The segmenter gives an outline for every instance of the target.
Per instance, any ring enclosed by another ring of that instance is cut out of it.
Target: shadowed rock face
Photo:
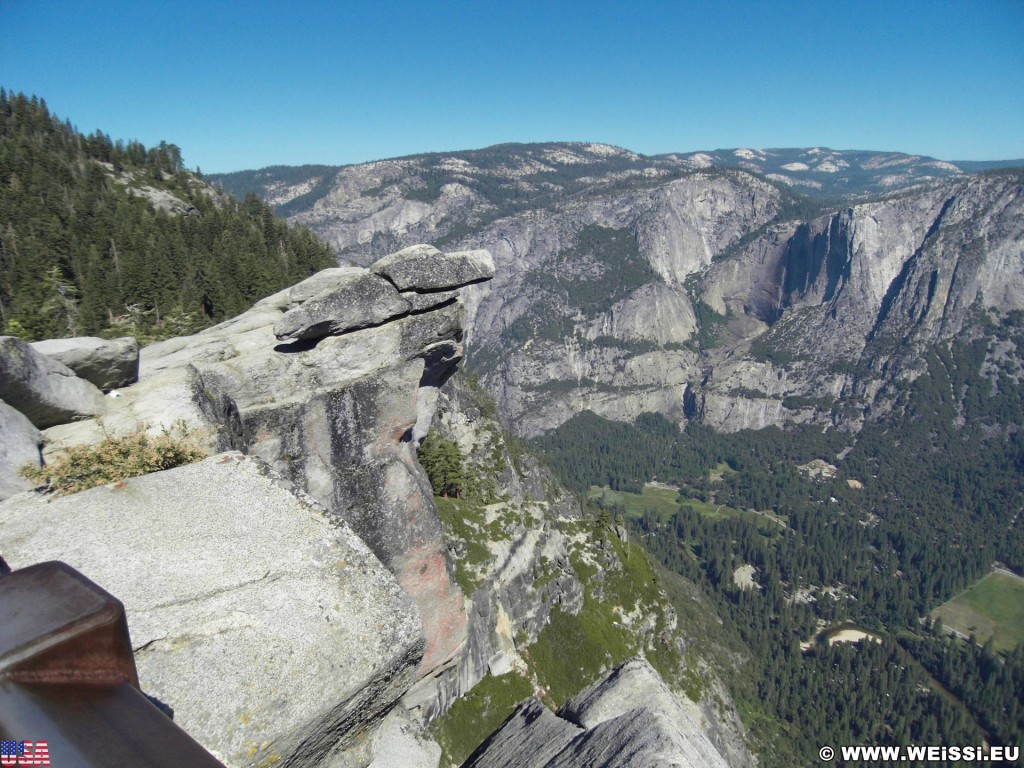
[[[554,715],[535,699],[526,701],[464,764],[464,768],[566,768],[583,765],[622,768],[646,768],[680,766],[699,768],[726,768],[726,762],[646,660],[633,660],[621,665],[570,700]]]
[[[79,377],[67,366],[37,351],[30,345],[14,337],[0,335],[0,397],[23,414],[39,429],[70,421],[92,417],[103,413],[105,406],[103,395],[94,385]]]
[[[90,382],[103,391],[131,385],[138,379],[139,359],[139,345],[136,339],[128,337],[109,340],[93,337],[77,337],[34,342],[30,344],[35,350],[62,363],[74,371],[77,376]]]
[[[523,768],[548,765],[573,739],[584,733],[583,729],[557,716],[536,699],[529,699],[521,704],[510,718],[463,764],[463,768]]]

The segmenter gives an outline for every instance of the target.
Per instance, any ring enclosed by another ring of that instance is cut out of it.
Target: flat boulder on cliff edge
[[[0,336],[0,398],[25,415],[37,428],[41,429],[102,414],[105,409],[104,397],[98,388],[89,382],[80,378],[67,366],[35,350],[27,343],[12,336]]]
[[[367,729],[373,727],[412,682],[425,645],[418,610],[396,580],[346,524],[328,515],[305,495],[293,493],[258,459],[227,452],[193,464],[60,498],[24,493],[0,503],[1,554],[14,569],[49,560],[62,560],[120,599],[125,605],[141,686],[175,711],[175,722],[229,766],[322,766]]]
[[[490,279],[494,276],[494,264],[489,252],[485,250],[478,250],[444,253],[429,245],[415,245],[384,257],[370,267],[371,271],[385,277],[401,291],[428,291],[447,290]]]
[[[93,337],[75,337],[71,338],[53,339],[30,343],[33,349],[62,363],[74,371],[76,375],[90,382],[100,389],[106,391],[130,385],[138,381],[139,367],[139,344],[135,338],[125,337],[109,340]]]
[[[400,296],[394,285],[374,274],[362,270],[339,274],[340,270],[333,270],[330,279],[324,281],[324,289],[304,301],[298,306],[287,311],[274,325],[273,332],[279,340],[315,339],[377,325],[408,312],[410,308],[409,302]]]

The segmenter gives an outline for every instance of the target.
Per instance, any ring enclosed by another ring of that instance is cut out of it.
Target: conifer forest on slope
[[[179,147],[163,142],[149,149],[137,142],[114,141],[100,131],[85,136],[50,113],[42,99],[0,91],[0,333],[34,339],[79,335],[135,335],[144,339],[185,334],[240,313],[260,298],[336,263],[328,249],[306,230],[289,227],[254,195],[240,201],[215,192],[183,167]]]

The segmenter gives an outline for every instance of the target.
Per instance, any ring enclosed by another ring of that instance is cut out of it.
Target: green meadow
[[[662,520],[666,520],[678,511],[679,507],[677,500],[679,495],[677,490],[649,485],[645,485],[642,494],[614,491],[606,487],[601,488],[592,485],[587,495],[592,501],[600,500],[603,506],[621,505],[625,510],[626,515],[632,517],[641,517],[647,509],[655,511]]]
[[[621,506],[628,517],[640,517],[648,510],[654,511],[662,522],[667,522],[681,507],[686,506],[707,517],[717,519],[735,516],[747,517],[762,527],[779,524],[784,526],[784,518],[774,518],[775,522],[770,522],[766,516],[710,502],[705,502],[695,499],[685,499],[681,501],[677,489],[648,484],[640,494],[621,491],[614,491],[606,487],[591,486],[587,497],[593,501],[599,501],[606,508],[616,505]]]
[[[1024,641],[1024,579],[1001,572],[992,572],[967,590],[933,611],[932,618],[941,618],[944,625],[965,636],[974,635],[979,643],[983,644],[992,638],[995,651],[1009,651]]]

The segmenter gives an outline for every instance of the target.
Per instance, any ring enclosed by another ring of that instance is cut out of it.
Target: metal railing
[[[51,765],[55,768],[146,767],[159,768],[224,768],[222,764],[172,721],[168,715],[140,690],[123,603],[62,562],[46,562],[0,575],[0,741],[0,765]]]

